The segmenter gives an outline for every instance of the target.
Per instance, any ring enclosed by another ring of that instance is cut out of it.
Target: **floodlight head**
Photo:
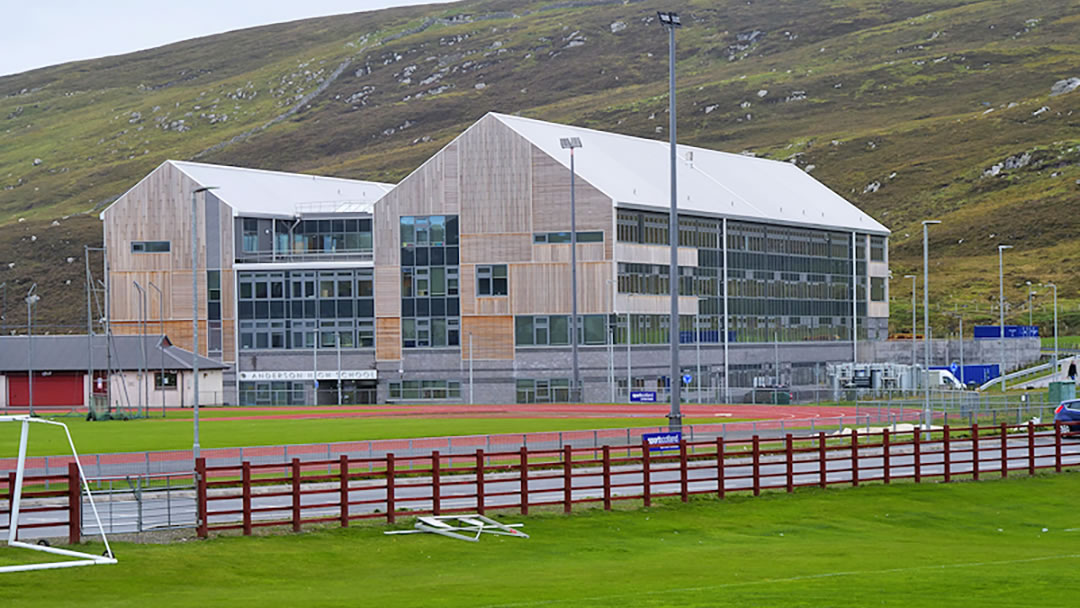
[[[943,222],[939,220],[923,220],[922,223],[925,227],[927,225],[940,224]]]
[[[569,138],[561,138],[560,140],[561,148],[564,149],[582,148],[582,143],[579,137],[571,137]]]
[[[1006,249],[1010,249],[1014,247],[1010,245],[998,245],[999,252],[1000,251],[1002,251]]]
[[[659,21],[666,27],[676,28],[681,27],[681,21],[679,16],[677,13],[668,11],[658,11],[657,14]]]
[[[917,277],[916,275],[912,275],[908,274],[910,275],[904,275],[904,278],[916,279]]]

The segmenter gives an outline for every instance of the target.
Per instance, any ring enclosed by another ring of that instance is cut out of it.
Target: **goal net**
[[[17,416],[0,416],[0,423],[15,423],[20,425],[20,436],[16,469],[15,484],[10,490],[10,502],[8,528],[6,543],[9,547],[47,553],[67,558],[62,561],[39,563],[30,563],[0,566],[0,573],[109,564],[117,563],[107,539],[69,430],[65,424],[24,415]],[[33,544],[18,540],[21,502],[27,450],[29,439],[29,428],[31,423],[44,424],[58,426],[64,429],[73,457],[78,469],[82,494],[87,499],[105,548],[103,555],[99,556],[69,549],[63,549],[43,544]]]

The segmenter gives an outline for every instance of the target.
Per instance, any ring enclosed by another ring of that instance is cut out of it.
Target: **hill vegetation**
[[[0,78],[0,280],[10,288],[8,323],[24,323],[17,296],[35,280],[44,299],[37,314],[57,332],[84,326],[83,245],[101,243],[96,213],[165,159],[182,159],[397,182],[486,111],[501,111],[646,137],[667,138],[667,41],[650,3],[597,0],[540,3],[517,0],[479,0],[314,19],[221,34],[127,55],[66,64]],[[1014,244],[1005,259],[1006,290],[1015,322],[1026,322],[1027,283],[1057,282],[1063,310],[1062,334],[1080,329],[1080,153],[1080,79],[1079,4],[1070,0],[1021,3],[998,0],[897,0],[737,1],[672,0],[685,25],[678,33],[678,106],[680,142],[794,162],[891,228],[893,326],[908,329],[910,282],[901,277],[921,270],[921,220],[938,218],[945,223],[931,228],[931,296],[940,309],[965,311],[968,322],[996,317],[998,243]],[[938,331],[947,331],[954,321],[935,314]],[[1053,317],[1049,306],[1036,310],[1037,323]],[[1035,301],[1049,304],[1048,290]]]

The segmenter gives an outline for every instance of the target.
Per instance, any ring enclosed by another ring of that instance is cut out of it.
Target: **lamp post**
[[[916,345],[917,323],[916,287],[917,275],[905,275],[904,278],[910,278],[912,282],[912,333],[911,337],[912,355],[912,367],[913,371],[916,364]]]
[[[1053,283],[1049,283],[1045,286],[1053,288],[1054,294],[1054,298],[1053,302],[1054,306],[1054,355],[1053,362],[1054,366],[1051,381],[1057,381],[1058,365],[1059,358],[1058,349],[1058,319],[1057,296],[1057,286]]]
[[[669,430],[681,431],[682,417],[680,408],[681,386],[681,374],[679,362],[680,335],[679,328],[679,282],[677,250],[678,246],[677,186],[676,169],[677,154],[675,68],[675,32],[681,25],[680,17],[676,12],[658,11],[658,19],[669,33],[669,125],[670,147],[670,218],[669,222],[670,244],[669,286],[671,306],[669,326],[669,338],[671,353],[670,380],[671,391],[670,395]]]
[[[144,408],[148,408],[148,401],[149,389],[146,383],[147,367],[148,369],[145,344],[146,334],[146,321],[147,295],[145,290],[137,281],[133,281],[133,285],[139,293],[140,324],[139,329],[141,358],[139,371],[140,379],[139,392],[140,414]]]
[[[218,188],[214,186],[205,186],[193,190],[191,194],[191,244],[192,266],[192,317],[193,338],[192,355],[193,385],[193,457],[197,459],[200,455],[199,410],[199,376],[198,349],[199,343],[198,320],[198,234],[196,197],[197,193],[203,193]]]
[[[930,386],[929,369],[931,361],[931,351],[929,317],[929,309],[928,252],[928,226],[942,223],[938,220],[922,220],[923,236],[924,306],[924,341],[925,355],[924,386],[924,422],[928,432],[931,420],[930,397]]]
[[[1029,327],[1033,325],[1033,312],[1032,308],[1033,304],[1033,297],[1036,293],[1030,289],[1032,285],[1031,281],[1026,281],[1026,285],[1028,288],[1028,300],[1029,322]]]
[[[998,245],[999,261],[999,308],[1000,330],[999,338],[1000,342],[1000,363],[1001,387],[1003,394],[1006,390],[1005,371],[1006,371],[1005,360],[1005,331],[1004,308],[1005,302],[1003,288],[1003,251],[1013,247],[1010,245]]]
[[[165,338],[163,313],[164,309],[163,304],[163,293],[152,281],[147,284],[157,293],[159,301],[159,324],[160,336],[158,345],[160,360],[160,383],[159,392],[161,392],[161,402],[163,418],[166,417],[165,400],[165,385],[167,381],[165,376],[164,365],[164,346],[163,342]]]
[[[617,279],[607,279],[608,288],[612,298],[612,314],[608,315],[607,320],[607,337],[608,377],[610,396],[610,402],[615,404],[616,398],[615,367],[614,360],[614,350],[615,334],[618,324],[618,317],[614,311],[614,305]]]
[[[576,215],[574,149],[582,147],[581,139],[577,137],[560,138],[561,148],[570,150],[571,204],[571,236],[570,240],[571,248],[571,293],[572,303],[571,326],[571,335],[573,370],[573,386],[571,390],[571,401],[578,403],[582,401],[580,388],[580,375],[578,353],[579,330],[578,325],[577,300],[576,227]]]
[[[37,285],[35,281],[29,289],[25,298],[27,306],[27,328],[28,346],[27,351],[28,373],[28,403],[30,416],[34,416],[33,387],[33,357],[32,324],[32,307],[41,299],[35,292]]]
[[[0,334],[7,334],[6,321],[7,293],[6,281],[0,284],[0,287],[3,291],[2,303],[0,303]]]

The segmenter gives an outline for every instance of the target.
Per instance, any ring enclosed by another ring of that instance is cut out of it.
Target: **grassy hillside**
[[[24,292],[30,280],[41,282],[43,321],[62,325],[83,317],[86,296],[67,294],[82,283],[81,245],[101,239],[93,215],[163,160],[174,158],[390,181],[403,177],[485,112],[494,110],[655,138],[666,138],[667,40],[649,3],[613,1],[540,3],[506,0],[407,8],[296,22],[223,34],[118,57],[66,64],[0,79],[0,279]],[[1027,282],[1057,281],[1065,314],[1063,334],[1080,328],[1080,242],[1080,101],[1080,91],[1050,96],[1055,82],[1080,75],[1079,2],[1066,0],[1031,3],[947,0],[691,1],[672,2],[686,24],[677,34],[680,142],[748,153],[794,162],[894,230],[892,249],[894,326],[908,328],[910,286],[903,276],[921,269],[921,219],[942,219],[932,230],[931,294],[942,308],[987,316],[997,293],[997,243],[1013,244],[1006,257],[1006,284],[1016,322],[1026,321]],[[944,332],[948,319],[940,314],[935,324]],[[1048,307],[1037,318],[1052,318]]]

